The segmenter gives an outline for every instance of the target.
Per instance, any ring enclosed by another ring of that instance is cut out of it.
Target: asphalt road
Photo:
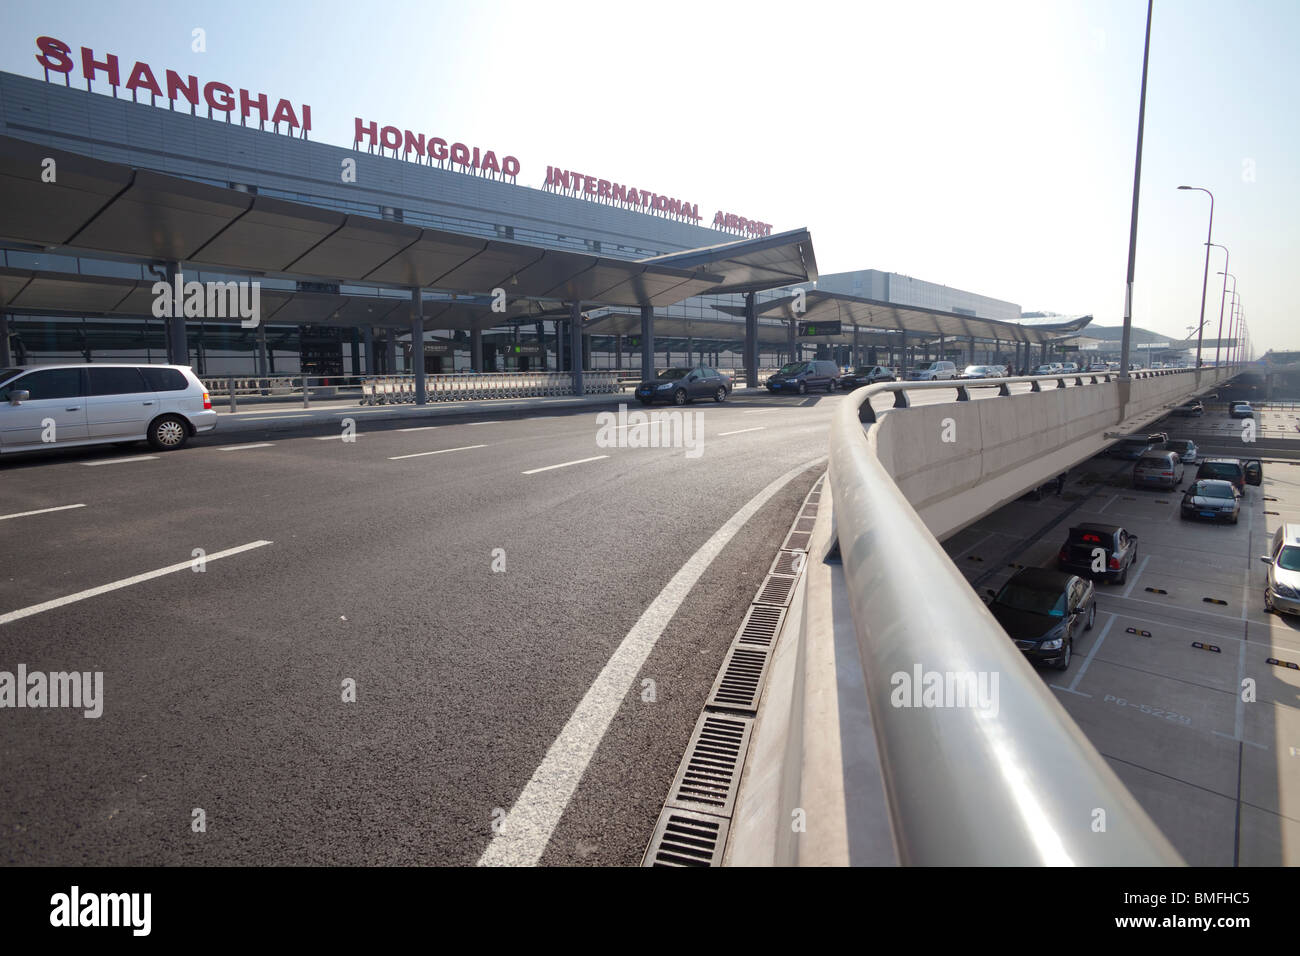
[[[103,671],[103,715],[95,720],[69,709],[0,709],[0,862],[12,864],[473,864],[621,642],[683,564],[737,512],[776,479],[795,471],[712,560],[671,617],[606,728],[593,728],[594,753],[572,794],[556,794],[556,826],[544,839],[543,864],[637,864],[725,649],[819,467],[803,467],[826,454],[828,416],[839,396],[773,398],[761,395],[690,406],[704,427],[700,454],[679,448],[597,447],[597,408],[558,405],[420,419],[357,416],[358,439],[343,442],[338,421],[281,421],[274,429],[212,433],[180,451],[149,456],[148,448],[71,450],[0,460],[0,671]],[[121,586],[66,602],[79,592],[125,581]],[[129,583],[133,577],[179,565],[181,569]],[[503,549],[505,571],[493,571],[494,549]],[[207,558],[201,574],[192,569],[196,548]],[[342,700],[348,679],[355,681],[355,703]],[[69,505],[83,506],[19,517],[5,516]],[[202,810],[206,829],[195,833],[195,810]]]

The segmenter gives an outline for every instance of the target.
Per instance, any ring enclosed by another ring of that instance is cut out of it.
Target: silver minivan
[[[0,369],[0,454],[106,443],[126,443],[145,440],[157,451],[181,448],[193,435],[213,430],[218,422],[207,389],[188,366],[92,363],[88,364],[27,366]]]
[[[1261,556],[1260,560],[1268,565],[1266,576],[1265,601],[1265,611],[1276,611],[1300,615],[1300,524],[1287,523],[1277,529],[1272,540],[1269,554]]]

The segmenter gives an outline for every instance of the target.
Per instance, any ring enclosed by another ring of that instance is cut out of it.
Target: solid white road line
[[[318,436],[311,436],[316,440],[339,440],[344,437],[341,433],[340,435]],[[351,437],[356,438],[363,437],[363,433],[353,433]]]
[[[73,505],[60,506],[5,515],[0,515],[0,521],[5,520],[55,512],[86,507],[84,504],[71,504]]]
[[[766,426],[758,426],[749,428],[725,432],[719,433],[717,437],[724,437],[730,435],[738,434],[760,430],[764,430]]]
[[[235,451],[266,447],[272,447],[272,443],[263,442],[221,447],[217,450],[224,451]]]
[[[524,475],[530,475],[570,466],[604,459],[610,457],[607,455],[601,455],[592,457],[529,470],[521,472]]]
[[[390,456],[387,460],[398,460],[435,455],[439,455],[445,453],[487,447],[484,443],[479,445],[466,446],[427,452],[410,454],[398,456]]]
[[[641,615],[583,697],[478,861],[478,865],[535,865],[540,858],[588,766],[613,719],[665,628],[711,563],[757,511],[790,482],[811,467],[825,461],[824,456],[794,468],[771,482],[730,518],[683,565]]]
[[[179,563],[59,598],[0,615],[0,625],[4,624],[116,590],[193,567],[194,558]],[[209,562],[268,545],[274,543],[267,540],[258,540],[247,544],[205,556],[204,561]]]
[[[1143,572],[1149,560],[1150,556],[1148,553],[1143,559],[1138,568],[1137,573],[1129,583],[1122,595],[1124,598],[1128,598],[1130,594],[1140,579]]]
[[[1089,651],[1082,665],[1076,673],[1068,689],[1074,691],[1077,687],[1107,635],[1116,618],[1115,613],[1110,613],[1107,621]]]
[[[157,460],[157,456],[144,455],[126,458],[109,459],[96,461],[82,462],[81,464],[85,466],[97,466],[133,462],[152,460]]]
[[[399,432],[415,432],[433,430],[441,426],[419,426],[417,427],[413,427],[398,429]]]

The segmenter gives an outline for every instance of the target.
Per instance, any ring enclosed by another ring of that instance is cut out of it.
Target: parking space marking
[[[85,507],[85,504],[74,504],[41,509],[5,515],[0,515],[0,521],[56,512],[81,508]]]
[[[1068,689],[1073,692],[1086,672],[1096,653],[1104,641],[1117,616],[1113,613],[1109,613],[1109,618],[1101,631],[1071,683]]]
[[[718,433],[718,437],[723,437],[731,435],[761,430],[765,430],[765,426],[758,426],[749,428],[725,432]]]
[[[579,464],[586,463],[608,458],[608,455],[601,455],[592,457],[524,471],[520,474],[526,475],[530,475],[566,467]]]
[[[100,595],[180,571],[193,568],[194,558],[182,562],[65,596],[0,615],[0,626],[8,623]],[[207,563],[272,544],[270,540],[257,540],[244,545],[207,555],[203,559]]]
[[[125,458],[121,458],[101,460],[97,461],[81,462],[82,465],[90,467],[105,465],[153,460],[157,460],[157,456],[144,455]]]
[[[436,455],[463,450],[468,450],[487,447],[486,443],[477,445],[467,446],[426,452],[395,456],[390,456],[387,460],[399,460]]]
[[[217,450],[224,451],[235,451],[258,448],[268,447],[272,447],[273,443],[265,442],[261,443],[254,443],[221,447]]]
[[[1128,598],[1133,589],[1138,582],[1150,559],[1150,555],[1144,555],[1138,569],[1137,573],[1130,582],[1123,593],[1123,597]]]

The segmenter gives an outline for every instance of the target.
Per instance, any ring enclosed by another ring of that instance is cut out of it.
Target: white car
[[[950,361],[936,361],[923,368],[909,370],[907,377],[909,381],[931,381],[956,379],[958,374],[955,364]]]
[[[0,370],[0,453],[147,440],[156,451],[181,448],[191,436],[213,430],[218,422],[207,389],[188,366],[92,363],[69,365],[22,366]]]
[[[1051,363],[1037,366],[1031,374],[1034,375],[1046,375],[1059,374],[1063,372],[1063,367],[1058,363]]]

